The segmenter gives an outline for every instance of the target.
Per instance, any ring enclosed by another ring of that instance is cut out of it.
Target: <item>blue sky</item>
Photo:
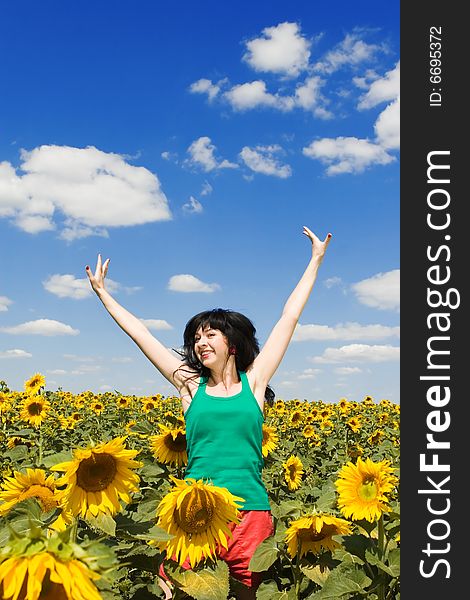
[[[9,3],[3,7],[0,34],[3,79],[0,94],[0,378],[17,391],[35,371],[45,374],[47,389],[110,391],[139,395],[172,394],[173,389],[113,321],[89,287],[84,266],[95,266],[98,252],[111,259],[108,287],[118,301],[146,323],[154,335],[170,348],[179,348],[185,323],[195,312],[214,307],[233,308],[252,318],[262,345],[310,257],[310,248],[301,226],[307,225],[323,239],[330,230],[333,236],[313,291],[285,357],[271,383],[278,397],[336,402],[342,397],[359,402],[366,395],[399,403],[399,2],[237,2],[167,3],[151,1],[51,2]]]

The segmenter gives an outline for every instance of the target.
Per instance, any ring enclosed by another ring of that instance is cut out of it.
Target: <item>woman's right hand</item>
[[[94,276],[89,266],[87,264],[86,271],[87,275],[92,288],[98,295],[101,291],[105,290],[104,281],[107,273],[110,260],[109,258],[102,264],[101,254],[98,255],[95,273]]]

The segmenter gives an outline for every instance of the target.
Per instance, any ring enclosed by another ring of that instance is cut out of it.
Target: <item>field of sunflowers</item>
[[[156,579],[163,560],[175,599],[220,600],[238,597],[241,584],[230,577],[226,563],[215,557],[216,546],[225,546],[232,525],[239,518],[236,497],[206,481],[183,480],[187,459],[184,415],[178,397],[158,395],[143,397],[85,391],[79,394],[47,390],[44,376],[38,372],[25,382],[23,391],[10,390],[5,382],[0,380],[0,598],[6,600],[152,600],[165,597]],[[259,600],[330,599],[396,600],[400,597],[399,479],[400,405],[366,396],[359,403],[342,398],[333,402],[278,399],[266,408],[263,429],[264,480],[270,499],[275,527],[274,535],[259,545],[250,563],[251,570],[264,573],[256,596]],[[189,558],[191,570],[180,567]]]

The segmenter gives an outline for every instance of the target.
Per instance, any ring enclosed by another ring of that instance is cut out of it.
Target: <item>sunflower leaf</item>
[[[69,451],[62,452],[51,454],[44,456],[42,463],[47,469],[55,465],[72,460],[72,453]]]
[[[248,567],[250,571],[259,572],[266,571],[276,560],[279,554],[279,550],[275,538],[271,536],[259,544],[254,553],[251,559]]]
[[[387,565],[382,561],[374,554],[368,550],[366,552],[366,559],[369,564],[376,566],[381,570],[388,574],[392,577],[398,577],[400,574],[400,568],[399,559],[400,551],[397,549],[390,551],[389,558],[390,565]]]
[[[93,528],[99,530],[113,537],[115,536],[116,530],[116,523],[114,519],[109,515],[100,514],[96,517],[87,517],[86,522]]]
[[[171,569],[171,576],[182,590],[196,600],[226,600],[229,592],[229,574],[228,565],[223,561],[217,561],[215,569],[211,568],[205,568],[197,571],[187,570],[186,571]]]
[[[353,565],[349,565],[345,563],[341,563],[338,567],[333,569],[326,580],[321,590],[310,597],[316,600],[337,599],[349,594],[354,593],[364,594],[366,591],[366,587],[370,585],[372,581],[362,570],[356,569]]]
[[[279,591],[277,586],[275,582],[271,581],[261,583],[256,593],[256,600],[295,600],[296,598],[295,590],[292,588],[282,590],[284,591]]]

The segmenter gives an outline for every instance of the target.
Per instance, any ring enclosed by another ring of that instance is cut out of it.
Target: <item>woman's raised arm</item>
[[[99,253],[96,268],[94,275],[89,266],[85,267],[92,289],[93,289],[111,316],[126,334],[131,338],[165,378],[179,390],[184,380],[178,378],[178,369],[183,366],[183,362],[177,358],[160,342],[153,336],[141,321],[122,306],[113,298],[105,288],[104,281],[108,270],[110,259],[107,259],[103,264]]]
[[[312,246],[312,256],[301,278],[285,303],[281,317],[272,330],[267,340],[253,364],[256,385],[264,386],[268,384],[271,378],[277,369],[287,349],[302,312],[313,288],[319,268],[332,235],[328,234],[323,242],[309,229],[304,226],[303,233],[310,239]]]

